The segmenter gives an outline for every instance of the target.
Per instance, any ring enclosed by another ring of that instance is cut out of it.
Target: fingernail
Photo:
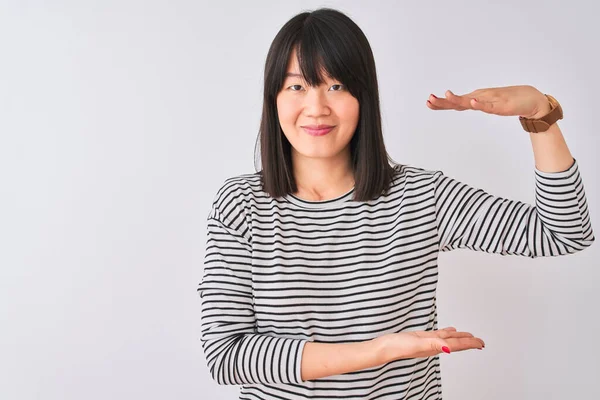
[[[437,97],[433,94],[430,95],[434,97],[432,98],[436,98],[437,100]]]
[[[447,346],[443,346],[442,349],[444,352],[450,354],[450,351],[448,347]]]

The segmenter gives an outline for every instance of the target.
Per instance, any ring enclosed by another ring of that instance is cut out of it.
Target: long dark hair
[[[276,103],[277,96],[282,87],[291,51],[295,48],[302,75],[309,85],[317,86],[324,82],[323,71],[346,86],[359,103],[359,118],[356,130],[350,142],[350,147],[355,184],[354,201],[365,201],[373,199],[388,191],[393,175],[393,167],[390,162],[395,163],[386,151],[382,132],[378,85],[374,58],[368,41],[361,29],[345,13],[329,8],[321,8],[310,12],[303,12],[290,19],[278,32],[269,49],[265,63],[263,106],[259,134],[262,168],[260,172],[263,190],[272,197],[280,197],[297,191],[292,165],[291,145],[283,133],[279,122]]]

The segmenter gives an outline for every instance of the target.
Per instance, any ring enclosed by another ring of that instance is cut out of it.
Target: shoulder
[[[262,190],[261,177],[259,172],[247,173],[231,176],[224,179],[217,187],[213,196],[209,218],[214,218],[219,219],[225,223],[232,221],[236,216],[238,217],[249,214],[250,204],[254,203],[257,197],[261,197]]]
[[[434,169],[429,169],[408,164],[393,164],[394,174],[394,183],[397,184],[403,183],[432,182],[434,181],[442,175],[443,175],[442,171]]]
[[[258,194],[262,191],[261,179],[259,173],[246,173],[228,177],[223,180],[217,188],[213,200],[213,205],[223,206],[225,202],[235,199],[241,200]]]

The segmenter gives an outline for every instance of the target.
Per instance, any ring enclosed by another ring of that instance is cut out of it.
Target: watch
[[[548,99],[551,106],[551,111],[543,117],[536,119],[531,119],[520,116],[519,119],[524,130],[530,132],[537,133],[547,131],[554,123],[563,118],[563,111],[561,106],[559,102],[551,95],[545,94]]]

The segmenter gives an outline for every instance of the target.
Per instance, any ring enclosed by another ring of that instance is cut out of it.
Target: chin
[[[314,148],[312,149],[296,149],[296,151],[300,156],[308,158],[330,158],[336,156],[342,149],[337,150],[333,149],[319,148]]]

